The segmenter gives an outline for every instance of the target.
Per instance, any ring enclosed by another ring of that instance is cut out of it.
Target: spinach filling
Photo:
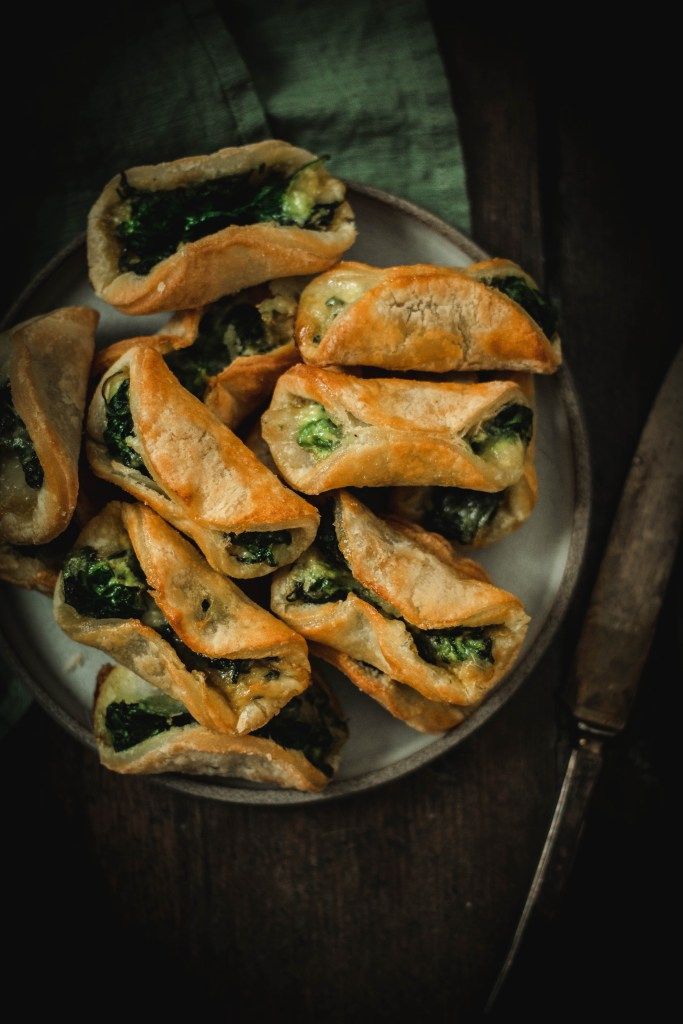
[[[332,518],[328,512],[323,515],[314,548],[319,556],[303,568],[286,598],[289,603],[298,602],[318,604],[342,600],[350,593],[354,593],[388,617],[402,620],[411,634],[421,658],[433,664],[448,666],[459,662],[474,661],[480,664],[494,662],[491,627],[451,627],[433,630],[421,630],[405,620],[384,601],[357,581],[340,550]]]
[[[85,547],[71,553],[63,566],[64,601],[81,614],[98,618],[137,618],[143,620],[173,647],[186,668],[208,674],[219,673],[221,682],[232,684],[237,683],[241,675],[248,674],[259,665],[265,669],[265,679],[279,678],[280,672],[276,667],[277,658],[248,659],[210,658],[187,647],[165,619],[149,594],[146,580],[133,551],[127,550],[103,557],[90,547]]]
[[[338,716],[327,695],[321,687],[313,686],[302,694],[293,698],[275,717],[251,735],[271,740],[284,748],[301,751],[309,762],[329,778],[333,775],[333,766],[328,762],[341,740],[349,734],[346,722]]]
[[[300,426],[296,438],[298,445],[317,458],[323,458],[341,445],[342,428],[330,418],[323,406],[317,403],[311,403],[310,408]]]
[[[103,558],[92,548],[87,546],[71,553],[63,566],[64,601],[81,614],[98,618],[123,618],[140,617],[145,611],[148,601],[147,585],[134,553],[130,550],[125,550]]]
[[[127,217],[115,226],[115,232],[121,244],[119,271],[147,275],[156,264],[176,252],[180,244],[194,241],[233,225],[245,225],[268,222],[320,231],[328,230],[333,220],[340,202],[317,203],[305,187],[302,172],[321,161],[317,159],[288,175],[277,169],[263,165],[243,173],[225,176],[167,190],[139,189],[131,185],[123,172],[117,192],[121,200],[129,205]]]
[[[423,659],[434,664],[447,666],[468,661],[493,664],[494,660],[492,651],[493,639],[484,627],[453,627],[436,630],[411,630],[418,650]]]
[[[278,561],[274,549],[279,546],[290,546],[292,539],[291,531],[285,530],[277,531],[251,531],[240,533],[227,533],[230,553],[239,562],[245,564],[266,564],[272,567],[277,567]]]
[[[469,445],[476,454],[484,457],[492,448],[501,442],[519,441],[526,447],[530,442],[533,431],[533,411],[527,406],[514,403],[505,406],[493,417],[485,422],[472,434],[468,438]]]
[[[130,379],[123,374],[117,374],[105,382],[103,393],[105,405],[105,426],[103,432],[103,439],[110,455],[125,466],[136,470],[148,477],[151,477],[142,457],[129,443],[135,434],[129,401]]]
[[[503,293],[520,305],[538,325],[548,338],[552,338],[557,331],[558,317],[556,310],[547,298],[538,290],[529,285],[525,279],[514,275],[497,277],[482,278],[483,283],[495,288]]]
[[[112,702],[105,710],[105,724],[113,749],[118,752],[129,749],[156,735],[166,732],[173,728],[189,725],[196,722],[182,704],[165,695],[161,695],[134,703]]]
[[[44,472],[35,450],[33,443],[23,421],[16,412],[11,395],[11,387],[9,379],[5,379],[0,385],[0,459],[13,456],[17,458],[21,466],[26,484],[32,489],[37,490],[42,486],[44,478]]]
[[[472,543],[480,532],[494,519],[500,507],[506,492],[502,491],[490,493],[459,488],[432,488],[429,498],[429,507],[424,514],[422,522],[427,529],[436,531],[446,537],[467,545]]]
[[[167,364],[183,386],[198,398],[203,399],[209,378],[221,372],[238,356],[265,353],[281,343],[276,336],[270,336],[257,305],[246,303],[236,303],[229,297],[210,305],[201,320],[196,340],[190,347],[169,353],[165,358]]]

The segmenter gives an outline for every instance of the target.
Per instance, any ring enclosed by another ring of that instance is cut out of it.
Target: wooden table
[[[150,781],[112,776],[34,706],[0,748],[0,768],[6,783],[3,847],[11,862],[5,885],[22,893],[22,911],[4,921],[19,960],[37,965],[36,987],[67,984],[91,1003],[91,990],[112,1009],[129,1010],[128,970],[140,959],[155,1011],[191,998],[197,1008],[245,1008],[239,1019],[295,1013],[298,1020],[447,1020],[474,1015],[481,1006],[506,949],[549,822],[567,750],[570,723],[559,696],[606,533],[642,423],[681,336],[674,330],[675,286],[661,256],[666,225],[668,167],[648,161],[659,139],[653,94],[630,82],[626,51],[607,65],[597,43],[580,53],[541,52],[516,29],[451,22],[438,13],[435,19],[462,129],[473,207],[473,237],[491,252],[516,259],[546,285],[561,307],[566,353],[582,393],[593,451],[596,507],[586,571],[567,621],[530,680],[490,724],[452,754],[405,780],[351,801],[285,810],[211,804],[170,792]],[[569,899],[556,929],[533,946],[507,993],[508,1009],[542,1007],[548,991],[561,991],[565,1010],[583,1006],[587,993],[634,1004],[655,967],[655,912],[667,889],[662,857],[666,818],[662,779],[668,768],[662,710],[681,607],[681,589],[672,586],[629,733],[614,745],[591,812]]]

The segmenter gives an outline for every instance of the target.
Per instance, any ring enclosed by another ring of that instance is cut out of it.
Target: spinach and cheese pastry
[[[65,552],[59,545],[60,537],[44,545],[19,546],[0,542],[0,580],[28,590],[34,590],[49,596],[53,594]]]
[[[363,487],[425,485],[468,488],[490,492],[505,489],[520,478],[533,428],[533,412],[530,401],[519,386],[510,380],[475,383],[437,382],[387,378],[364,379],[333,369],[301,365],[292,366],[277,382],[270,407],[261,418],[262,433],[280,473],[291,486],[309,495],[345,486]]]
[[[356,499],[343,491],[334,501],[334,518],[324,518],[315,543],[293,566],[276,574],[272,587],[270,608],[309,641],[338,651],[379,670],[391,679],[412,687],[429,700],[468,707],[480,701],[509,669],[517,656],[529,621],[519,599],[488,582],[482,569],[468,559],[457,559],[447,542],[413,524],[386,521],[373,514]]]
[[[266,575],[278,566],[292,562],[312,542],[318,523],[318,512],[307,502],[283,485],[213,413],[181,385],[157,350],[144,346],[137,346],[124,353],[107,372],[95,390],[88,416],[86,450],[94,473],[146,503],[195,542],[215,569],[234,577],[247,578]]]
[[[332,693],[318,679],[302,694],[295,697],[268,723],[249,735],[229,736],[211,731],[196,721],[183,703],[172,698],[125,668],[106,666],[99,673],[93,708],[93,727],[101,763],[110,769],[123,774],[154,774],[172,772],[245,779],[253,782],[311,792],[320,791],[328,784],[338,768],[341,749],[348,736],[348,729]]]
[[[311,679],[305,640],[244,595],[233,582],[210,568],[198,550],[151,510],[139,504],[113,502],[86,525],[64,565],[55,589],[54,612],[57,623],[71,639],[104,651],[182,704],[197,721],[218,733],[248,733],[268,722],[286,703],[306,689]]]
[[[345,185],[327,172],[322,158],[275,139],[249,145],[224,149],[210,155],[189,157],[162,164],[134,167],[110,180],[89,214],[87,239],[90,278],[97,295],[123,312],[136,315],[201,306],[242,289],[275,278],[316,273],[332,265],[356,238],[352,209],[345,200]]]
[[[355,659],[333,648],[315,643],[309,643],[310,654],[323,660],[341,672],[359,689],[385,708],[391,715],[417,731],[425,733],[441,733],[459,725],[465,718],[464,710],[454,705],[428,699],[411,687],[392,679],[380,670],[369,664]]]
[[[489,261],[464,270],[423,264],[383,269],[345,261],[318,276],[303,290],[296,322],[296,337],[303,359],[309,364],[373,366],[394,370],[444,372],[461,370],[500,369],[553,373],[561,362],[561,346],[552,309],[529,276],[509,261]]]
[[[72,517],[78,494],[78,464],[86,390],[94,347],[94,336],[99,317],[94,310],[84,307],[66,307],[28,320],[0,335],[0,542],[16,545],[39,545],[50,541],[65,530]]]
[[[477,548],[488,546],[522,526],[535,507],[538,495],[538,484],[535,463],[535,430],[526,450],[522,474],[517,481],[501,491],[489,492],[460,488],[436,487],[404,487],[392,489],[390,493],[390,508],[395,515],[419,524],[430,531],[434,531],[456,543]],[[533,376],[519,373],[514,378],[533,405],[534,391]]]
[[[150,347],[162,353],[167,364],[186,389],[204,402],[224,424],[234,429],[249,414],[266,403],[280,374],[300,360],[293,338],[294,320],[302,279],[288,278],[269,282],[221,299],[197,310],[178,313],[155,335],[116,342],[97,355],[96,366],[101,374],[135,344]]]

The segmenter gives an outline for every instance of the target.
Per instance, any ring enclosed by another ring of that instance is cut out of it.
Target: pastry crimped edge
[[[421,733],[439,733],[450,730],[463,722],[466,712],[456,706],[427,699],[416,690],[391,678],[377,669],[372,669],[346,654],[326,645],[311,643],[309,649],[311,655],[325,661],[346,676],[356,687],[376,701],[395,718]]]
[[[334,229],[319,231],[265,222],[244,226],[233,225],[185,245],[169,257],[161,261],[146,275],[118,271],[120,245],[112,229],[111,212],[120,200],[117,191],[121,175],[116,175],[105,187],[89,213],[87,237],[90,280],[97,295],[124,313],[137,315],[201,306],[222,296],[274,278],[317,273],[333,264],[355,241],[356,233],[351,206],[344,200],[335,214]],[[290,173],[316,159],[314,154],[278,140],[267,140],[240,147],[229,147],[209,155],[182,158],[171,162],[135,167],[126,171],[127,179],[134,188],[169,189],[196,182],[247,171],[263,163],[280,166]]]
[[[173,729],[148,739],[128,750],[117,752],[106,742],[106,731],[103,722],[111,690],[116,687],[123,671],[130,680],[129,685],[141,682],[128,670],[107,665],[99,671],[93,706],[93,729],[101,763],[109,769],[122,774],[154,774],[171,772],[244,779],[252,782],[311,792],[320,792],[332,780],[310,762],[301,751],[283,748],[272,740],[259,737],[220,735],[200,725]],[[331,758],[332,770],[337,771],[340,755],[339,749]],[[317,678],[312,685],[321,686],[332,699],[331,691]]]
[[[249,599],[230,580],[211,570],[197,550],[151,510],[137,505],[111,501],[82,531],[74,548],[89,546],[105,556],[132,546],[156,601],[180,639],[189,647],[209,657],[251,658],[288,657],[292,667],[288,678],[281,674],[272,690],[282,690],[277,696],[254,693],[239,708],[233,708],[226,696],[206,683],[203,673],[187,669],[169,643],[139,619],[96,618],[82,614],[65,602],[62,575],[58,579],[54,595],[54,619],[72,640],[106,651],[129,669],[185,705],[194,718],[208,728],[221,733],[247,733],[262,726],[294,696],[304,691],[310,683],[310,668],[303,639]],[[205,599],[230,611],[223,622],[210,619],[204,610],[192,613],[191,600],[195,597],[198,608]],[[225,628],[234,630],[236,637],[225,638]],[[235,608],[245,621],[235,624]],[[213,623],[218,639],[208,633]],[[166,564],[167,576],[159,569],[162,562]],[[174,589],[182,592],[173,598]],[[204,620],[203,629],[197,624]]]
[[[6,374],[9,379],[14,407],[24,423],[45,475],[41,487],[35,490],[35,501],[25,514],[0,509],[0,539],[9,543],[38,545],[49,542],[64,531],[72,518],[78,495],[78,463],[87,386],[99,314],[88,307],[75,306],[61,308],[20,323],[1,336]]]
[[[511,471],[478,457],[463,438],[465,434],[509,404],[532,405],[522,389],[509,379],[475,383],[419,381],[394,378],[360,378],[336,369],[297,364],[279,377],[270,406],[261,417],[261,431],[280,473],[291,486],[309,495],[348,486],[456,486],[485,491],[498,491],[517,481],[523,469]],[[321,459],[297,445],[296,414],[302,400],[319,403],[343,430],[341,445]]]
[[[487,270],[522,277],[533,287],[537,287],[529,275],[509,261],[489,261],[466,269],[420,264],[382,269],[355,262],[343,262],[315,278],[303,291],[297,317],[295,334],[303,359],[313,365],[373,366],[400,371],[513,370],[552,374],[562,361],[559,336],[549,340],[534,319],[515,301],[479,279]],[[317,307],[325,317],[324,304],[347,291],[350,301],[326,326],[315,312]],[[361,293],[354,298],[354,288]]]
[[[538,480],[535,461],[537,429],[537,412],[534,400],[534,380],[532,374],[520,373],[509,375],[528,397],[534,408],[534,425],[532,437],[526,451],[522,475],[519,480],[508,488],[502,503],[493,520],[480,531],[471,543],[464,547],[478,549],[487,547],[523,526],[535,508],[538,498]],[[390,497],[391,512],[400,518],[419,523],[422,515],[420,508],[422,493],[430,488],[393,488]],[[458,545],[462,543],[454,539],[449,542]]]
[[[293,535],[287,554],[287,564],[312,543],[320,517],[314,507],[283,485],[225,425],[198,399],[185,390],[165,363],[161,354],[148,346],[133,346],[110,367],[96,387],[88,413],[86,446],[89,462],[95,474],[115,484],[155,510],[198,545],[213,568],[236,578],[252,578],[269,574],[275,569],[263,563],[242,563],[227,552],[225,533],[288,529]],[[102,439],[106,416],[102,387],[108,378],[123,370],[130,373],[130,406],[138,441],[151,478],[111,458]]]
[[[341,492],[336,503],[335,524],[339,547],[356,580],[392,607],[401,618],[389,618],[353,592],[341,600],[318,604],[287,601],[287,595],[299,569],[316,556],[313,551],[305,553],[294,566],[279,571],[273,579],[270,609],[311,642],[328,646],[377,668],[389,678],[413,687],[430,700],[463,706],[475,705],[499,682],[517,658],[530,620],[518,598],[488,582],[485,572],[469,558],[459,558],[445,539],[414,524],[378,518],[350,494]],[[505,631],[494,635],[495,662],[491,667],[462,662],[456,673],[421,659],[403,618],[419,629],[439,629],[454,626],[503,626]],[[459,592],[457,606],[452,594]]]

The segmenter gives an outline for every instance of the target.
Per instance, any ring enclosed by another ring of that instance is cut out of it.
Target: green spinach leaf
[[[291,544],[292,538],[291,532],[286,530],[278,531],[249,531],[241,533],[228,533],[227,537],[230,544],[230,552],[237,561],[246,564],[266,564],[272,567],[276,567],[278,563],[274,550],[276,546],[287,546]]]
[[[34,490],[40,489],[44,480],[44,472],[32,441],[23,421],[17,413],[12,400],[10,383],[9,379],[5,379],[0,385],[0,458],[15,456],[19,460],[26,484]]]
[[[118,383],[111,381],[106,383],[111,385],[104,396],[106,417],[103,438],[108,451],[112,457],[126,466],[137,470],[145,476],[150,476],[142,456],[128,443],[128,439],[134,436],[134,426],[129,401],[130,380],[123,376]]]
[[[105,724],[113,749],[118,752],[129,749],[156,735],[166,732],[172,728],[180,727],[194,723],[194,719],[180,703],[174,701],[178,710],[166,713],[155,710],[148,705],[155,703],[143,701],[131,703],[122,702],[111,702],[105,710]]]
[[[122,551],[105,558],[99,555],[93,548],[87,546],[70,553],[63,568],[64,601],[81,614],[98,618],[123,618],[140,617],[148,603],[148,588],[141,569],[132,550]]]
[[[484,283],[500,291],[519,304],[535,321],[548,338],[552,338],[557,331],[558,317],[557,312],[548,299],[538,290],[530,286],[523,278],[513,275],[481,279]]]
[[[429,499],[429,507],[423,518],[423,524],[427,529],[436,531],[446,537],[464,544],[472,544],[480,531],[494,519],[503,500],[506,491],[490,493],[459,488],[449,488],[433,487]]]

